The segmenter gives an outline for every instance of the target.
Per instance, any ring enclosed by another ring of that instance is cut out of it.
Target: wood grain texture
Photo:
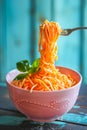
[[[4,78],[5,74],[6,76],[6,62],[5,64],[6,60],[6,17],[5,13],[6,9],[6,4],[4,0],[3,1],[1,0],[0,3],[0,84],[2,81],[3,83],[5,79]]]
[[[51,0],[30,0],[32,1],[26,0],[27,1],[21,0],[9,0],[9,3],[8,0],[1,0],[0,3],[0,82],[5,82],[5,76],[8,71],[14,68],[15,68],[16,62],[21,60],[24,59],[29,59],[31,63],[35,58],[36,58],[40,56],[38,52],[38,44],[39,30],[39,26],[44,19],[46,19],[58,22],[61,26],[63,28],[72,28],[78,26],[87,26],[87,2],[86,0],[80,1],[82,0],[76,0],[75,2],[71,0],[64,0],[60,1],[56,0],[55,1]],[[86,58],[87,52],[87,31],[79,31],[72,33],[70,36],[66,37],[61,36],[58,41],[58,47],[59,47],[58,51],[58,55],[59,59],[58,60],[55,64],[57,65],[69,67],[78,71],[82,74],[84,83],[87,83],[87,62]]]
[[[71,110],[60,119],[50,123],[46,123],[43,125],[38,124],[40,123],[34,122],[33,122],[29,120],[22,114],[18,111],[16,109],[12,103],[9,96],[7,95],[9,95],[7,87],[0,87],[0,130],[2,127],[2,130],[5,129],[9,128],[9,130],[11,129],[15,129],[16,128],[20,130],[22,129],[27,130],[29,128],[31,130],[40,130],[38,129],[43,130],[41,129],[46,130],[52,130],[50,129],[55,130],[53,129],[58,130],[78,130],[76,129],[82,130],[86,130],[87,128],[87,85],[82,85],[80,91],[77,101]]]
[[[84,82],[87,83],[87,59],[86,61],[87,57],[87,31],[85,31],[84,34],[85,35],[84,38],[85,38],[84,41],[85,42],[84,45],[85,43],[84,48],[84,64],[83,62],[84,68]],[[84,25],[87,26],[87,0],[85,0],[85,7],[84,20]]]

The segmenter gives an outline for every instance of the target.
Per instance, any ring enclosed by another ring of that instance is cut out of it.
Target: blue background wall
[[[58,22],[61,26],[63,28],[71,28],[79,26],[87,26],[87,0],[76,0],[75,2],[71,0],[0,0],[0,84],[1,84],[5,83],[5,79],[6,73],[12,69],[16,68],[15,67],[16,62],[17,62],[23,59],[28,59],[32,62],[35,58],[39,57],[38,48],[38,42],[39,26],[44,19],[46,19]],[[70,36],[66,37],[61,36],[58,41],[58,45],[59,51],[58,49],[58,54],[59,60],[54,64],[62,66],[69,67],[78,71],[82,74],[84,83],[87,83],[87,62],[86,58],[87,52],[87,32],[86,30],[84,31],[78,31],[71,34]]]

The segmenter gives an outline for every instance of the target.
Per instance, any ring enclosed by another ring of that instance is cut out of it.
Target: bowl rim
[[[20,90],[22,91],[26,91],[31,93],[53,93],[53,92],[63,92],[74,89],[76,87],[82,83],[82,75],[78,71],[72,69],[71,68],[65,67],[64,66],[56,66],[56,68],[64,68],[64,69],[67,69],[72,71],[75,72],[76,74],[79,75],[80,79],[79,82],[75,84],[74,86],[62,90],[54,90],[54,91],[37,91],[37,90],[34,90],[32,92],[30,90],[24,89],[23,88],[20,88],[12,84],[11,84],[11,82],[9,82],[7,77],[8,77],[9,73],[11,73],[12,71],[19,71],[17,69],[13,69],[6,74],[6,83],[9,84],[9,86],[11,86]],[[8,86],[8,85],[7,86]]]

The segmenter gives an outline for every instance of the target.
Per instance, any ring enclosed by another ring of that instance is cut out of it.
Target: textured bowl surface
[[[62,73],[71,75],[77,82],[78,83],[74,86],[70,88],[64,90],[48,92],[36,91],[30,92],[29,90],[25,90],[17,87],[17,86],[12,85],[11,82],[14,78],[19,72],[15,69],[9,72],[6,77],[6,81],[9,89],[9,93],[11,98],[12,99],[14,104],[18,110],[24,114],[30,119],[36,121],[43,122],[47,122],[55,120],[59,117],[66,113],[72,108],[75,103],[78,96],[80,87],[81,85],[82,79],[81,75],[77,72],[73,70],[67,68],[61,67],[57,67]]]

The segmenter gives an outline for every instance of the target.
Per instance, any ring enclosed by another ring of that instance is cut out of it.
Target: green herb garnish
[[[19,62],[16,63],[16,65],[17,69],[21,72],[25,72],[24,73],[18,74],[15,78],[14,80],[18,80],[23,79],[28,76],[28,75],[39,71],[40,69],[39,65],[40,63],[40,58],[39,58],[35,60],[32,64],[31,66],[28,60],[23,60]]]
[[[28,71],[30,67],[28,60],[23,60],[21,61],[16,63],[16,66],[19,71],[24,72]]]
[[[20,80],[28,76],[28,73],[24,73],[26,74],[18,74],[15,78],[14,80]]]

